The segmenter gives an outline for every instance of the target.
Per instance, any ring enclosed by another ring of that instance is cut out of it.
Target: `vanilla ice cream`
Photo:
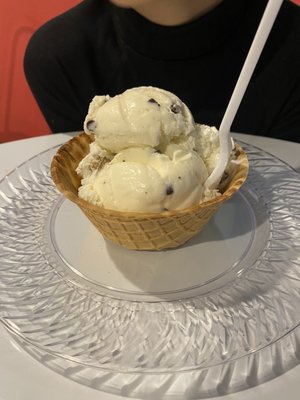
[[[190,135],[195,129],[195,125],[192,114],[187,107],[178,97],[167,91],[161,89],[150,87],[139,87],[127,90],[122,94],[114,97],[104,96],[95,96],[90,105],[89,110],[84,123],[84,129],[86,133],[94,133],[96,142],[103,148],[112,152],[116,153],[131,146],[145,146],[158,147],[170,142],[173,139],[181,136],[186,137]]]
[[[204,190],[204,183],[216,164],[219,156],[219,147],[218,132],[216,128],[196,124],[188,107],[175,95],[164,90],[152,87],[140,87],[131,89],[115,97],[97,96],[92,100],[84,124],[85,133],[94,135],[95,140],[90,144],[90,153],[78,164],[77,173],[83,178],[78,192],[80,197],[93,204],[109,209],[138,212],[158,212],[183,209],[215,196],[217,191]]]
[[[167,210],[185,208],[200,201],[203,195],[203,184],[207,177],[206,167],[196,153],[190,153],[175,144],[167,145],[166,153],[162,154],[149,147],[140,148],[134,147],[125,149],[116,154],[114,158],[103,166],[98,172],[84,179],[79,190],[79,196],[92,203],[107,208],[128,211],[136,211],[159,212]]]

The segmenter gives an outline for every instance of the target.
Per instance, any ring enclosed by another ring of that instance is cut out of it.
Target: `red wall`
[[[1,50],[0,57],[0,142],[2,142],[51,133],[37,106],[28,86],[23,71],[23,62],[24,52],[29,39],[34,31],[47,20],[79,3],[79,0],[53,0],[49,1],[41,0],[0,0],[0,46]]]

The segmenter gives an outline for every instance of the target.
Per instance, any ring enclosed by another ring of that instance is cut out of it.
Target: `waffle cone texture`
[[[79,163],[89,152],[89,146],[92,141],[92,136],[81,133],[60,147],[53,158],[51,165],[51,173],[53,181],[60,192],[67,198],[76,204],[105,238],[125,248],[137,250],[158,250],[178,247],[194,236],[204,227],[220,206],[237,192],[246,180],[248,172],[248,158],[240,146],[236,145],[236,155],[240,163],[235,174],[225,188],[223,193],[213,199],[182,210],[166,211],[161,213],[125,212],[107,209],[93,205],[78,197],[78,189],[81,183],[81,179],[75,171]]]

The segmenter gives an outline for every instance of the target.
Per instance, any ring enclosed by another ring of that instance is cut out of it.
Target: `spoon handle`
[[[232,95],[227,107],[219,128],[220,148],[220,158],[216,167],[206,181],[206,187],[212,188],[216,188],[219,183],[227,164],[231,150],[231,140],[230,129],[233,121],[243,97],[257,63],[262,51],[283,1],[284,0],[269,0],[250,48]]]

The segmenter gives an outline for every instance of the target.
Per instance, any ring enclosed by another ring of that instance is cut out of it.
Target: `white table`
[[[93,400],[120,400],[125,398],[100,392],[81,385],[59,375],[39,363],[17,346],[5,329],[0,325],[0,400],[80,400],[84,399]],[[277,378],[256,387],[237,393],[216,398],[220,400],[248,400],[252,399],[269,400],[298,400],[300,396],[300,360],[299,365]],[[11,142],[0,145],[0,179],[17,166],[40,152],[70,139],[70,134],[57,134]],[[236,138],[261,148],[283,160],[300,172],[300,144],[238,134]]]

